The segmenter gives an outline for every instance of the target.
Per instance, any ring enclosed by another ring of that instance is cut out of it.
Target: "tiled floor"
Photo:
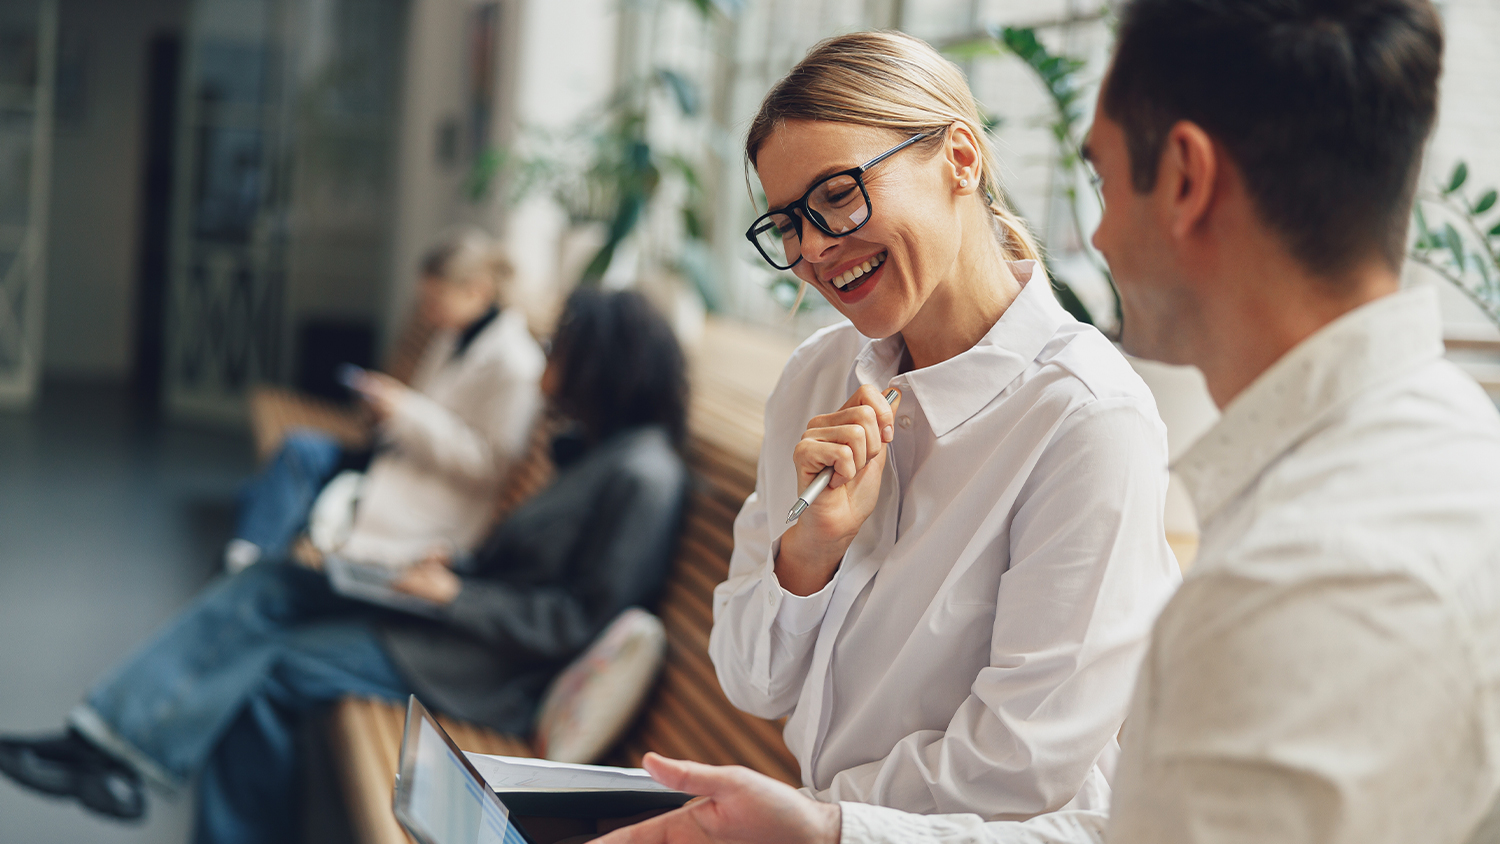
[[[218,556],[230,529],[237,486],[253,466],[245,434],[149,422],[135,413],[121,388],[82,384],[48,385],[38,406],[28,413],[0,412],[0,732],[43,732],[58,729],[66,712],[100,673],[139,643],[216,574]],[[190,795],[167,800],[154,793],[146,822],[129,826],[95,819],[77,807],[40,798],[0,780],[0,844],[115,844],[182,844],[190,834]]]

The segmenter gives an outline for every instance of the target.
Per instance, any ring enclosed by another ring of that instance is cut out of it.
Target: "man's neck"
[[[1214,402],[1221,410],[1294,347],[1343,315],[1400,288],[1399,276],[1380,261],[1372,261],[1334,276],[1311,273],[1295,261],[1289,260],[1235,263],[1236,270],[1225,273],[1224,284],[1215,286],[1219,295],[1206,297],[1197,339],[1197,358]]]

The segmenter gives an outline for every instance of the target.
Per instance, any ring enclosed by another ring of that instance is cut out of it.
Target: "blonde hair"
[[[997,238],[1007,260],[1042,260],[1038,244],[1024,221],[1007,205],[998,175],[998,159],[980,116],[978,105],[961,70],[920,39],[895,31],[868,31],[833,37],[821,42],[768,92],[750,126],[745,147],[747,163],[754,167],[758,152],[771,135],[787,120],[823,121],[889,129],[907,136],[932,132],[933,136],[917,143],[933,152],[947,135],[936,131],[959,123],[968,128],[981,152],[979,192],[994,220]]]
[[[503,247],[487,233],[472,227],[450,235],[427,252],[422,261],[422,272],[424,276],[444,279],[448,282],[462,284],[479,275],[486,277],[494,286],[497,303],[503,305],[507,304],[515,274],[514,266]]]

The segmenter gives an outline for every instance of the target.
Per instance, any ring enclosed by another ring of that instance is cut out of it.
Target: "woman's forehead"
[[[891,130],[854,124],[819,121],[788,120],[781,123],[767,138],[756,154],[756,169],[770,208],[781,207],[796,200],[816,181],[834,173],[856,167],[883,152],[901,139],[901,135]]]

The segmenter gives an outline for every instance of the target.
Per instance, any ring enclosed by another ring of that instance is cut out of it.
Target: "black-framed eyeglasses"
[[[792,269],[801,259],[801,229],[803,217],[809,220],[829,237],[845,237],[857,231],[869,221],[873,208],[862,176],[872,167],[919,141],[945,131],[945,127],[916,135],[859,166],[830,175],[817,182],[799,199],[781,208],[772,210],[756,219],[745,234],[766,261],[779,270]]]

